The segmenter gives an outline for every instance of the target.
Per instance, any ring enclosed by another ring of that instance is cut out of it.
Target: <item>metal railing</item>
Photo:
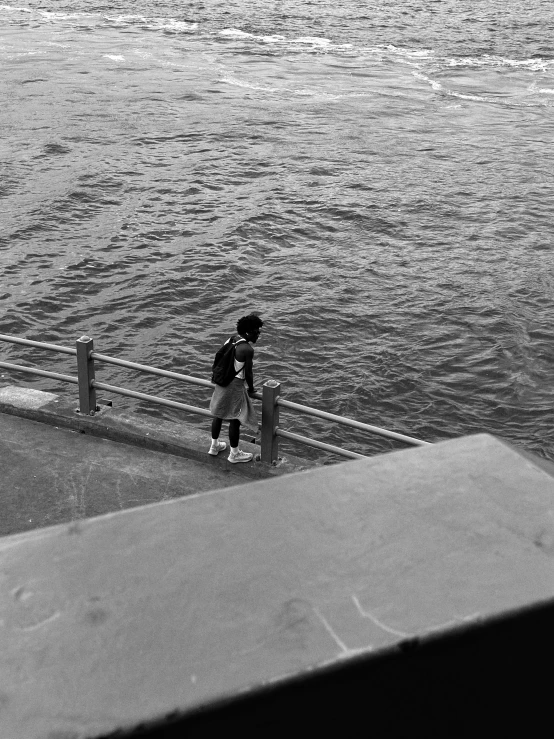
[[[77,340],[75,349],[1,334],[0,341],[28,346],[76,356],[77,364],[77,377],[1,361],[0,368],[41,376],[63,382],[77,384],[79,392],[79,413],[93,415],[98,409],[96,402],[96,391],[100,390],[133,398],[207,417],[212,417],[209,410],[97,381],[95,377],[95,361],[118,366],[212,389],[213,385],[210,381],[108,356],[94,351],[93,340],[85,335]],[[367,458],[364,455],[282,429],[279,424],[280,409],[293,411],[415,446],[427,446],[431,443],[411,437],[286,400],[280,397],[280,382],[269,380],[262,385],[262,394],[255,393],[254,397],[262,402],[261,443],[261,460],[268,463],[275,462],[278,458],[279,437],[348,458]]]

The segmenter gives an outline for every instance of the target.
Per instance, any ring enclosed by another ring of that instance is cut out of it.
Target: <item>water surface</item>
[[[0,4],[0,167],[0,332],[68,345],[85,332],[94,338],[97,351],[207,378],[213,353],[240,315],[257,310],[267,323],[256,353],[258,380],[279,379],[284,397],[431,441],[486,430],[552,459],[554,362],[552,240],[554,105],[553,11],[549,1],[346,2],[321,0],[188,3],[104,2],[38,0]],[[100,380],[207,406],[206,392],[105,366],[97,371]],[[285,416],[282,426],[369,454],[390,447],[385,443],[299,417]],[[70,359],[3,346],[2,356],[73,373]],[[48,390],[74,392],[74,388],[26,376],[23,381]],[[168,416],[172,413],[117,397],[116,405]]]

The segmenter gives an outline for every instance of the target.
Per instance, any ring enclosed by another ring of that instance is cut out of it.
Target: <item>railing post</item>
[[[92,382],[95,378],[94,361],[89,355],[93,350],[93,340],[87,336],[83,336],[76,341],[78,378],[79,396],[79,410],[81,414],[94,415],[96,408],[96,392]]]
[[[278,438],[275,431],[279,423],[279,409],[277,402],[280,392],[280,383],[274,380],[267,380],[262,387],[262,417],[261,440],[261,461],[269,463],[276,461],[278,458]]]

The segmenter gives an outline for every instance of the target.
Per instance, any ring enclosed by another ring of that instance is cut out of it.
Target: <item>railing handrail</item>
[[[35,374],[57,380],[75,384],[78,384],[78,378],[58,373],[42,370],[35,368],[31,368],[21,365],[14,364],[0,361],[0,368],[10,369],[25,372],[31,372]]]
[[[12,336],[0,334],[0,340],[12,343],[26,345],[72,355],[76,355],[76,349],[47,343],[30,340]]]
[[[0,367],[25,372],[79,385],[80,411],[93,414],[96,408],[95,393],[96,389],[148,401],[200,415],[211,417],[209,410],[115,386],[97,381],[94,376],[94,360],[213,389],[213,383],[204,379],[109,356],[93,351],[93,341],[87,337],[77,340],[77,349],[1,334],[0,341],[25,345],[77,356],[78,377],[71,376],[0,361]],[[415,446],[431,446],[431,443],[369,424],[290,401],[279,397],[280,383],[271,380],[264,383],[262,395],[256,392],[253,397],[262,401],[262,461],[274,461],[277,457],[277,437],[281,436],[290,440],[350,458],[364,458],[364,455],[287,431],[279,427],[279,408],[288,409]]]
[[[92,351],[89,355],[92,359],[127,368],[134,369],[155,375],[181,380],[193,384],[213,388],[213,384],[210,381],[195,377],[153,367],[112,357]]]
[[[335,414],[313,408],[280,398],[278,398],[276,402],[279,406],[300,412],[309,415],[338,423],[343,425],[377,434],[381,436],[393,439],[414,445],[420,445],[422,446],[433,445],[429,442],[423,441],[415,438],[368,424]]]
[[[367,455],[363,455],[358,453],[343,449],[339,447],[291,432],[277,427],[275,430],[275,434],[280,437],[294,441],[331,453],[339,454],[339,455],[354,459],[362,459],[367,458]]]
[[[98,389],[138,399],[154,402],[158,404],[201,415],[213,417],[209,410],[158,397],[111,385],[93,380],[93,386]]]

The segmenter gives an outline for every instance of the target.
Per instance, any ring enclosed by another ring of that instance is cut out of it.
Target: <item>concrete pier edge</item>
[[[122,443],[140,447],[153,451],[191,459],[210,465],[217,465],[232,469],[237,467],[228,463],[226,455],[211,456],[206,453],[210,443],[209,420],[207,418],[205,431],[184,420],[178,423],[138,414],[132,411],[122,411],[102,400],[99,401],[99,410],[92,416],[80,414],[78,410],[78,401],[58,395],[20,386],[4,385],[0,387],[0,412],[42,423],[65,428]],[[287,454],[271,465],[259,461],[260,448],[258,444],[247,441],[253,434],[244,433],[241,439],[241,448],[254,454],[254,462],[239,465],[241,474],[257,480],[310,469],[322,463]]]

